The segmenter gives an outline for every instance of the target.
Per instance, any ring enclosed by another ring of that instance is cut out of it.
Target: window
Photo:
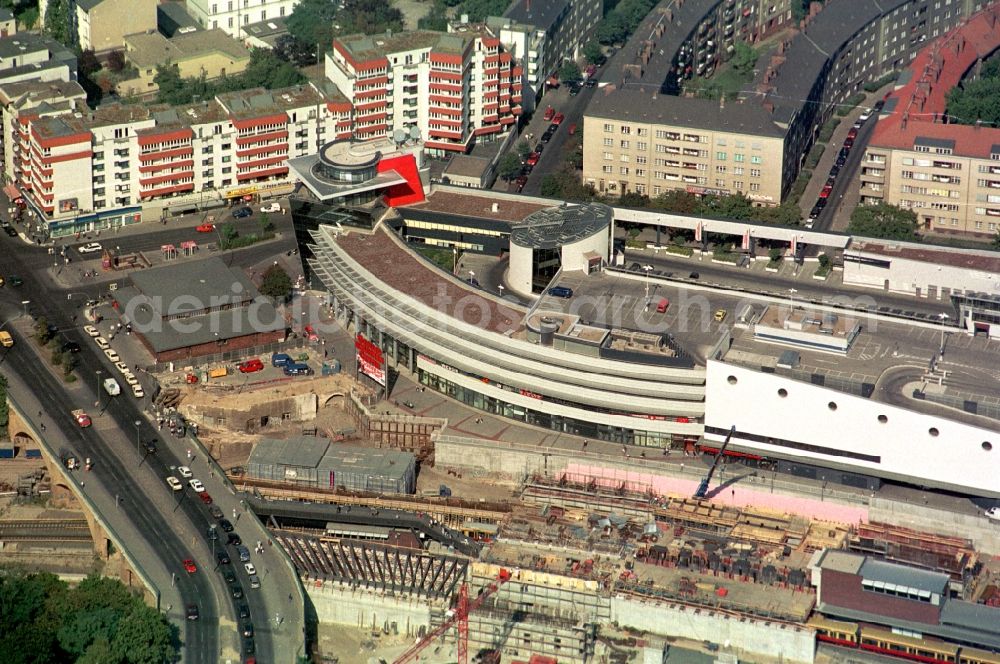
[[[603,154],[603,158],[605,161],[612,160],[614,155],[610,152],[604,152]]]
[[[719,188],[724,188],[725,186],[725,182],[727,182],[723,179],[719,178],[715,180],[715,186]]]
[[[735,189],[738,191],[742,190],[744,185],[743,181],[734,181],[733,184]]]
[[[620,175],[627,176],[629,173],[629,169],[630,168],[622,166],[624,167],[620,167]]]
[[[754,182],[750,183],[750,191],[760,191],[760,184],[758,183]]]
[[[638,167],[635,171],[635,175],[638,177],[645,177],[646,173],[645,169],[638,169]]]
[[[622,125],[620,129],[620,133],[623,135],[630,135],[631,133],[631,127],[630,127],[626,125]]]
[[[648,143],[644,142],[637,142],[637,150],[641,151],[645,151],[648,150]]]
[[[744,168],[742,167],[734,167],[733,172],[734,175],[738,175],[742,176],[744,173]]]
[[[613,147],[614,142],[613,138],[609,137],[605,137],[603,140],[603,145],[606,147]]]
[[[638,164],[646,164],[647,162],[647,157],[645,156],[639,155],[641,156],[636,156],[635,162]]]
[[[734,161],[742,163],[744,160],[744,154],[740,153],[734,153]]]
[[[761,175],[761,170],[752,168],[751,167],[750,172],[751,177],[759,178]]]
[[[715,169],[715,172],[721,174],[725,174],[727,171],[727,167],[724,165],[717,165]]]
[[[602,172],[605,173],[609,173],[609,174],[613,172],[613,167],[610,165],[603,165],[602,168]]]
[[[716,154],[716,159],[720,161],[725,161],[727,158],[727,153],[722,151],[717,151]]]
[[[630,160],[630,156],[627,154],[621,154],[620,157],[620,161],[624,163],[628,163]]]
[[[614,128],[613,124],[607,123],[605,123],[603,127],[605,132],[613,132]]]
[[[638,128],[636,134],[641,137],[647,137],[649,132],[648,129],[642,128]]]
[[[620,148],[623,149],[629,149],[631,143],[627,140],[621,140],[620,143]]]
[[[761,164],[762,162],[762,157],[758,156],[751,156],[751,163],[754,164]]]

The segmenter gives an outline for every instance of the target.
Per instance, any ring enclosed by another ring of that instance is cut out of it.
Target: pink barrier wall
[[[797,496],[770,492],[766,485],[750,485],[735,483],[718,490],[719,483],[714,481],[710,491],[711,500],[716,503],[738,507],[750,506],[769,509],[778,512],[803,516],[813,519],[848,524],[856,524],[868,521],[868,509],[864,506],[847,505],[828,501],[822,501],[814,497]],[[650,489],[659,496],[690,497],[696,492],[699,481],[686,478],[679,478],[636,471],[575,463],[569,463],[565,471],[571,481],[586,481],[595,480],[598,484],[617,488],[624,482],[629,491],[644,492]]]

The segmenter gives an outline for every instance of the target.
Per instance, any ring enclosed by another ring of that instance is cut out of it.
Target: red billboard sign
[[[358,364],[360,371],[385,387],[385,363],[383,354],[380,348],[361,334],[357,334],[355,341],[355,345],[357,353]]]

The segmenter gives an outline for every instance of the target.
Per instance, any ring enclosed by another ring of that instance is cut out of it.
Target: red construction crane
[[[486,586],[477,597],[470,602],[468,596],[468,587],[465,582],[460,586],[458,601],[453,614],[444,622],[413,645],[395,660],[393,664],[407,664],[415,659],[424,648],[441,636],[457,622],[458,628],[458,664],[468,664],[468,615],[476,610],[505,583],[510,580],[511,576],[509,570],[501,569],[496,580]]]

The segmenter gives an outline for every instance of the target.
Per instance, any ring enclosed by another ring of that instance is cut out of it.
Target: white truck
[[[118,396],[121,392],[121,388],[119,384],[114,378],[109,378],[104,380],[103,384],[104,388],[108,394],[112,396]]]

